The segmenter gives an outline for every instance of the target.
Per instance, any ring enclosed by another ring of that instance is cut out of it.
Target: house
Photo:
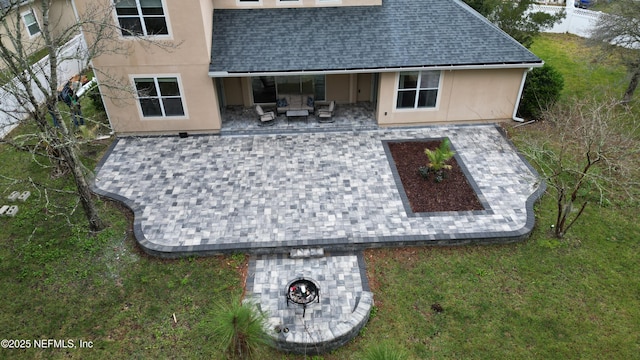
[[[44,43],[41,32],[42,13],[40,4],[34,0],[0,0],[0,40],[7,49],[12,52],[16,52],[13,39],[19,38],[19,42],[22,49],[18,52],[21,54],[33,55],[39,52],[43,53]],[[61,31],[72,26],[77,21],[70,2],[65,0],[51,0],[50,14],[49,18],[53,36],[58,37]],[[0,61],[0,69],[6,67],[5,61]]]
[[[379,126],[387,126],[498,121],[514,118],[527,71],[544,63],[540,59],[459,0],[205,0],[179,1],[156,0],[122,0],[115,3],[113,20],[119,29],[119,44],[127,48],[127,54],[104,54],[92,60],[101,83],[116,79],[136,91],[124,96],[112,87],[101,86],[112,128],[119,134],[217,133],[224,125],[223,108],[236,105],[251,107],[257,104],[274,107],[285,95],[296,94],[312,98],[315,105],[335,101],[339,104],[370,102],[376,106],[373,115]],[[91,2],[112,0],[74,0],[80,15]],[[157,41],[165,48],[152,45],[132,34]],[[92,34],[84,34],[90,43]]]

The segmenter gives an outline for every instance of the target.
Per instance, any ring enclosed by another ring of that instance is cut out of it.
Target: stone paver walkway
[[[356,254],[339,254],[318,258],[307,258],[293,259],[283,255],[264,255],[251,258],[249,266],[249,275],[246,288],[249,300],[259,304],[260,309],[268,315],[268,332],[275,341],[276,347],[284,351],[306,354],[315,354],[329,351],[344,344],[357,335],[359,331],[367,322],[370,310],[373,305],[373,295],[369,290],[362,253]],[[320,287],[320,296],[319,303],[314,302],[308,305],[303,314],[303,308],[299,305],[286,302],[286,287],[291,281],[301,277],[314,280]]]
[[[268,317],[268,331],[279,350],[307,354],[323,353],[342,345],[354,337],[367,322],[373,301],[366,277],[361,249],[366,247],[505,242],[527,237],[534,225],[533,203],[544,190],[535,173],[494,125],[475,125],[371,130],[212,136],[119,138],[98,167],[94,187],[95,192],[123,201],[135,212],[134,229],[136,238],[144,250],[154,255],[168,257],[236,251],[254,253],[250,260],[246,300],[255,303]],[[479,211],[412,214],[386,145],[390,141],[442,138],[450,138],[458,161],[485,208]],[[286,285],[300,277],[314,280],[320,288],[320,302],[309,304],[304,317],[301,307],[286,303]]]
[[[494,125],[475,125],[372,130],[355,132],[332,132],[234,136],[213,136],[120,138],[98,168],[95,184],[96,192],[124,201],[135,212],[135,236],[145,251],[161,256],[188,255],[194,252],[215,253],[234,251],[261,253],[288,252],[290,248],[315,247],[342,249],[411,244],[457,244],[472,241],[487,242],[523,238],[533,227],[532,203],[540,191],[535,174]],[[411,214],[385,150],[384,141],[449,137],[486,209],[482,211]]]

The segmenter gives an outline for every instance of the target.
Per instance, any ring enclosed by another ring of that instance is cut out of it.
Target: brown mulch
[[[484,209],[459,166],[454,157],[447,162],[453,169],[446,170],[446,178],[440,183],[435,182],[432,173],[428,179],[424,179],[418,172],[419,167],[427,165],[429,161],[424,152],[425,147],[434,150],[440,145],[440,141],[429,141],[419,142],[409,141],[407,142],[390,142],[388,145],[406,194],[413,212],[471,211]]]

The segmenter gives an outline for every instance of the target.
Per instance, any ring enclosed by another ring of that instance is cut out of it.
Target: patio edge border
[[[540,179],[537,189],[525,201],[526,221],[524,226],[517,230],[475,233],[448,234],[412,235],[365,237],[354,239],[347,237],[328,239],[317,239],[299,240],[286,245],[276,242],[253,244],[240,247],[235,244],[211,244],[188,246],[169,246],[156,244],[148,240],[143,233],[138,213],[142,211],[141,207],[129,199],[114,193],[98,189],[93,178],[89,184],[93,192],[120,202],[131,210],[134,214],[133,231],[135,239],[145,253],[152,256],[169,259],[183,257],[220,255],[234,253],[245,253],[257,255],[283,253],[287,252],[292,248],[314,248],[321,247],[328,251],[342,252],[347,251],[357,251],[370,248],[419,246],[454,246],[474,244],[486,245],[512,243],[527,240],[535,225],[534,205],[539,200],[546,190],[546,183]],[[497,124],[488,124],[496,129],[536,178],[541,179],[538,173],[509,139],[504,130]],[[114,141],[96,167],[96,175],[119,141],[119,138]],[[434,126],[423,126],[427,128]]]

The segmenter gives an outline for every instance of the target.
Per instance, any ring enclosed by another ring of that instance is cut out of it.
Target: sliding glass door
[[[326,100],[325,75],[302,75],[300,76],[281,76],[275,77],[271,76],[257,77],[252,77],[252,85],[253,99],[254,103],[273,103],[277,101],[278,96],[286,94],[313,94],[316,101],[322,101]]]

